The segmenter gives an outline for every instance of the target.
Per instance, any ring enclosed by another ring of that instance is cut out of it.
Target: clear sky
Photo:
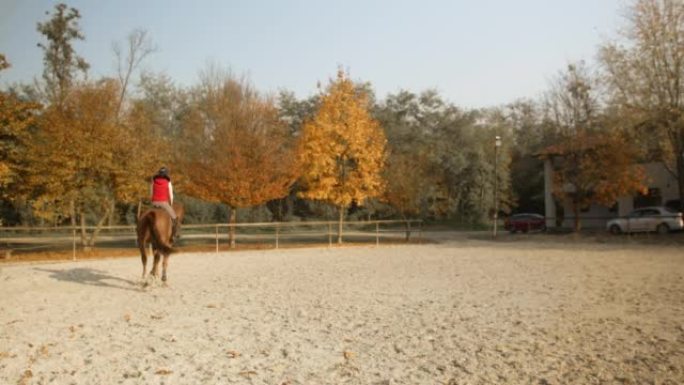
[[[91,65],[90,78],[114,74],[114,57],[111,47],[113,41],[122,42],[133,29],[146,29],[159,50],[143,64],[145,69],[166,73],[182,86],[197,83],[198,72],[210,62],[231,68],[234,73],[247,75],[259,90],[269,93],[288,88],[299,97],[306,97],[316,92],[316,82],[327,83],[340,66],[350,71],[352,79],[371,82],[379,98],[404,88],[416,93],[434,87],[449,101],[463,107],[485,107],[511,102],[518,98],[535,98],[546,89],[550,80],[570,62],[582,60],[592,64],[600,43],[615,35],[618,27],[623,24],[625,0],[304,0],[177,0],[123,0],[101,1],[71,0],[64,3],[81,11],[80,26],[87,39],[74,47]],[[0,0],[0,50],[14,66],[0,76],[2,84],[29,80],[42,74],[42,52],[35,44],[43,39],[36,30],[36,23],[48,19],[44,12],[53,10],[56,0]]]

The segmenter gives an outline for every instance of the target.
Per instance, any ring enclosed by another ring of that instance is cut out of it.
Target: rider
[[[151,202],[154,207],[161,208],[165,210],[169,214],[172,219],[173,226],[172,231],[172,239],[180,237],[179,230],[179,225],[175,211],[172,206],[173,202],[173,188],[167,167],[161,167],[156,174],[152,177],[151,190]]]

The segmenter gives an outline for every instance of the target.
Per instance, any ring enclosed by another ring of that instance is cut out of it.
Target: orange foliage
[[[272,102],[261,97],[248,86],[233,79],[225,79],[220,84],[212,84],[204,89],[201,98],[191,109],[184,120],[181,150],[186,158],[180,160],[185,178],[184,190],[204,200],[223,203],[233,208],[249,207],[261,204],[287,195],[290,187],[296,178],[296,171],[292,140],[288,135],[285,126],[278,120],[277,111]]]
[[[579,231],[579,210],[595,203],[609,206],[615,203],[618,197],[637,192],[645,193],[645,174],[643,169],[637,165],[638,155],[637,148],[618,132],[590,134],[582,129],[561,144],[549,147],[544,152],[546,157],[558,156],[560,161],[554,175],[554,193],[559,199],[571,199],[576,220],[575,227]]]
[[[35,112],[41,107],[37,104],[22,101],[10,93],[0,92],[0,188],[2,192],[3,198],[8,198],[9,193],[6,190],[7,186],[16,181],[21,163],[25,144],[27,140],[27,129],[35,120]],[[9,63],[5,59],[4,55],[0,54],[0,71],[9,67]]]
[[[84,84],[72,89],[62,104],[50,106],[38,121],[38,130],[29,147],[30,176],[26,181],[28,186],[38,193],[34,200],[35,213],[46,218],[59,214],[71,217],[75,215],[82,218],[88,213],[97,218],[109,217],[114,202],[135,202],[147,189],[146,178],[155,165],[154,158],[159,150],[151,136],[146,133],[144,120],[134,111],[120,120],[117,114],[120,89],[115,81],[104,81],[96,83]]]

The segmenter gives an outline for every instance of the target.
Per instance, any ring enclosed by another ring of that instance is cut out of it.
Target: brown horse
[[[137,221],[137,241],[141,254],[143,268],[142,275],[144,281],[146,277],[146,269],[147,261],[146,246],[151,243],[154,256],[154,262],[150,274],[153,278],[158,278],[158,264],[163,255],[163,262],[162,281],[166,283],[167,277],[167,269],[169,256],[173,251],[173,240],[171,239],[172,229],[172,219],[166,211],[160,208],[147,209],[141,216],[138,212]],[[173,207],[177,215],[177,220],[181,223],[184,216],[184,208],[182,204],[174,202]]]

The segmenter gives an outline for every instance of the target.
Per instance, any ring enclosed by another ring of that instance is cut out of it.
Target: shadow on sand
[[[135,291],[141,291],[139,284],[133,281],[110,275],[104,271],[88,268],[75,268],[62,270],[41,268],[36,268],[33,270],[50,273],[50,277],[59,281],[72,282],[87,285],[112,288]]]

